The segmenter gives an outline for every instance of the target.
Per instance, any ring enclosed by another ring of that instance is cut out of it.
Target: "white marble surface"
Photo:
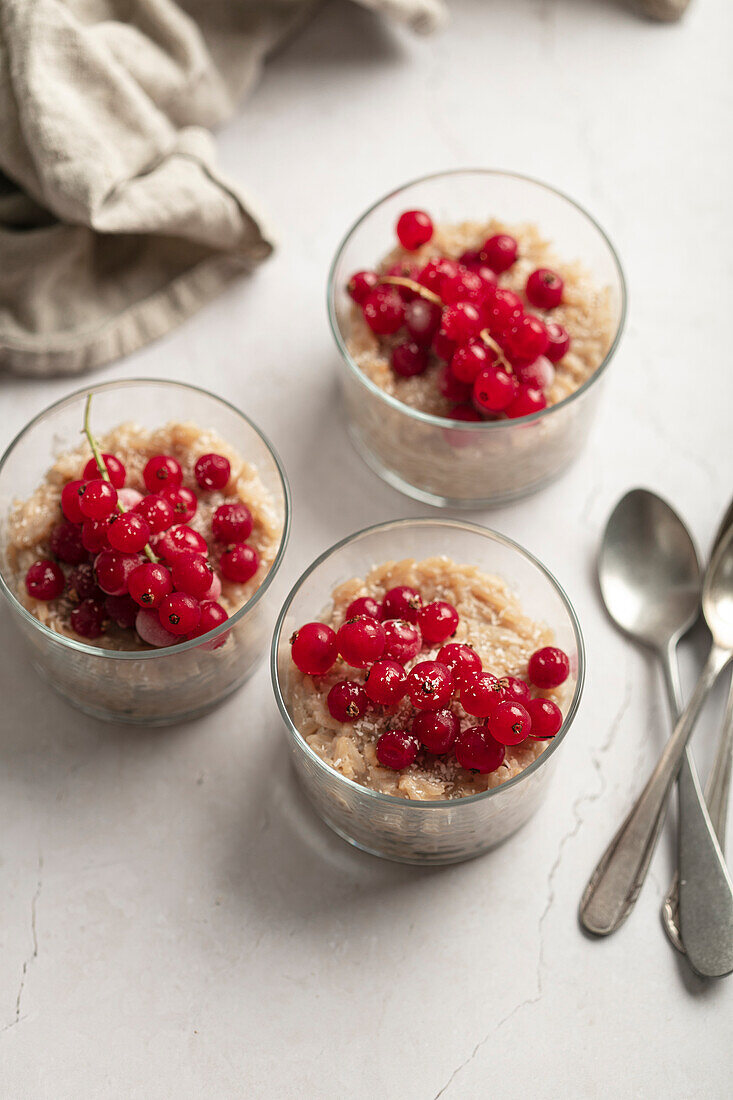
[[[672,866],[673,830],[668,828],[633,917],[610,941],[591,942],[580,933],[575,916],[579,894],[593,863],[662,745],[668,725],[660,683],[652,663],[617,637],[602,615],[593,581],[593,556],[604,518],[623,490],[644,483],[675,501],[705,550],[731,489],[730,251],[731,97],[725,43],[733,22],[725,0],[694,0],[685,24],[666,28],[640,22],[620,4],[574,0],[461,0],[443,37],[416,41],[345,5],[333,5],[273,62],[259,90],[221,137],[222,161],[267,211],[283,243],[276,257],[173,335],[97,377],[153,375],[202,382],[245,408],[276,441],[290,474],[295,504],[293,533],[278,592],[326,545],[364,523],[426,511],[380,483],[350,450],[341,424],[323,301],[326,267],[343,229],[368,202],[401,180],[445,166],[491,164],[539,175],[573,194],[607,226],[627,266],[632,311],[589,453],[562,481],[534,499],[479,517],[535,550],[566,584],[583,622],[590,659],[587,692],[547,803],[529,827],[495,853],[471,864],[431,872],[384,863],[350,849],[317,821],[294,786],[264,666],[246,689],[204,720],[154,733],[97,723],[67,708],[29,670],[6,615],[0,618],[2,716],[0,742],[0,1096],[18,1098],[358,1097],[403,1100],[436,1097],[716,1098],[730,1095],[732,982],[706,986],[689,976],[663,937],[657,912]],[[71,388],[68,382],[32,383],[2,378],[2,447],[33,413]],[[695,755],[705,772],[714,741],[719,694],[696,738]]]

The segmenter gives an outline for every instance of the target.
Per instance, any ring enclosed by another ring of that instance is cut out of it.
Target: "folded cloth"
[[[318,6],[315,0],[0,0],[0,367],[26,374],[71,374],[92,368],[128,353],[169,330],[235,278],[267,257],[273,249],[268,233],[237,185],[217,170],[211,128],[228,117],[256,79],[268,52]],[[443,0],[360,0],[364,5],[408,23],[417,31],[431,31],[444,17]]]

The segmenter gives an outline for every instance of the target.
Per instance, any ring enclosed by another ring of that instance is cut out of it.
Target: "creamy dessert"
[[[436,225],[424,211],[406,211],[397,222],[398,245],[371,271],[357,272],[347,284],[353,305],[346,346],[357,365],[379,388],[410,407],[434,415],[475,422],[526,416],[562,401],[587,381],[604,359],[611,346],[615,327],[610,288],[598,286],[581,265],[561,257],[534,224],[507,225],[497,220]]]
[[[58,458],[32,496],[15,504],[7,525],[5,576],[19,601],[44,625],[57,633],[110,650],[146,650],[204,636],[241,608],[261,585],[275,558],[282,538],[282,520],[256,469],[216,434],[187,421],[168,424],[152,432],[132,423],[123,424],[96,441],[89,430],[86,444]],[[226,645],[227,634],[220,634],[210,646]]]
[[[441,556],[419,561],[410,559],[376,565],[365,578],[355,578],[337,586],[322,620],[305,624],[292,634],[289,669],[285,681],[285,699],[295,727],[318,756],[345,777],[382,794],[417,800],[457,799],[498,786],[526,769],[560,730],[572,690],[569,657],[554,645],[551,630],[528,616],[502,579]]]

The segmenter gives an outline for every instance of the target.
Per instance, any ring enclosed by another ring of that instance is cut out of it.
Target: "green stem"
[[[91,391],[86,398],[84,417],[84,431],[90,446],[101,478],[105,481],[111,483],[110,477],[100,451],[98,443],[91,430],[90,419],[92,396]],[[151,563],[157,563],[158,559],[149,544],[145,545],[144,552]],[[118,498],[116,507],[119,514],[124,514],[125,510]]]

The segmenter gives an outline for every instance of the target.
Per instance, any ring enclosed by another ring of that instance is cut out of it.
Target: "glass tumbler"
[[[619,343],[625,319],[626,289],[620,262],[608,237],[592,217],[567,196],[542,183],[519,175],[484,169],[443,172],[408,183],[378,201],[360,217],[339,246],[330,271],[327,291],[329,320],[339,353],[341,383],[348,429],[355,448],[372,469],[395,488],[420,501],[437,506],[479,509],[520,497],[542,488],[563,472],[584,447],[595,416],[605,374]],[[486,222],[492,215],[509,224],[536,223],[545,238],[555,242],[565,258],[579,261],[600,287],[609,287],[613,330],[611,344],[603,361],[586,382],[565,399],[536,413],[521,418],[474,422],[447,419],[416,410],[386,393],[364,374],[348,350],[347,341],[353,304],[345,288],[353,272],[372,268],[393,245],[395,222],[405,209],[425,209],[437,223]]]
[[[296,773],[318,815],[341,837],[364,851],[396,861],[415,864],[444,864],[458,862],[480,855],[510,836],[536,811],[542,800],[579,706],[584,677],[584,651],[580,628],[573,608],[558,582],[534,556],[506,537],[480,526],[458,520],[424,518],[387,522],[356,533],[327,550],[303,574],[290,593],[280,613],[272,642],[271,671],[276,701],[282,717]],[[333,587],[353,577],[363,577],[376,563],[407,558],[423,558],[445,554],[457,563],[476,565],[488,573],[500,576],[520,599],[525,612],[551,627],[557,644],[570,656],[572,689],[561,729],[532,765],[502,785],[468,797],[436,801],[417,801],[380,793],[353,782],[324,762],[309,746],[294,723],[288,699],[291,634],[304,623],[323,617]]]
[[[17,436],[0,460],[0,587],[10,615],[25,640],[31,662],[42,677],[72,704],[95,717],[134,724],[163,725],[198,716],[217,705],[249,677],[266,651],[274,611],[267,596],[281,564],[288,538],[290,519],[289,489],[282,465],[268,440],[244,414],[221,398],[196,387],[160,380],[131,380],[88,387],[60,400],[33,419]],[[14,594],[5,553],[8,518],[14,503],[29,498],[57,457],[78,447],[87,393],[92,392],[95,435],[102,435],[128,420],[154,431],[168,421],[192,421],[219,434],[247,461],[256,466],[283,529],[275,560],[261,585],[244,606],[208,635],[167,648],[134,652],[105,649],[53,632],[25,609]],[[226,642],[214,650],[209,644],[221,634],[227,634]]]

